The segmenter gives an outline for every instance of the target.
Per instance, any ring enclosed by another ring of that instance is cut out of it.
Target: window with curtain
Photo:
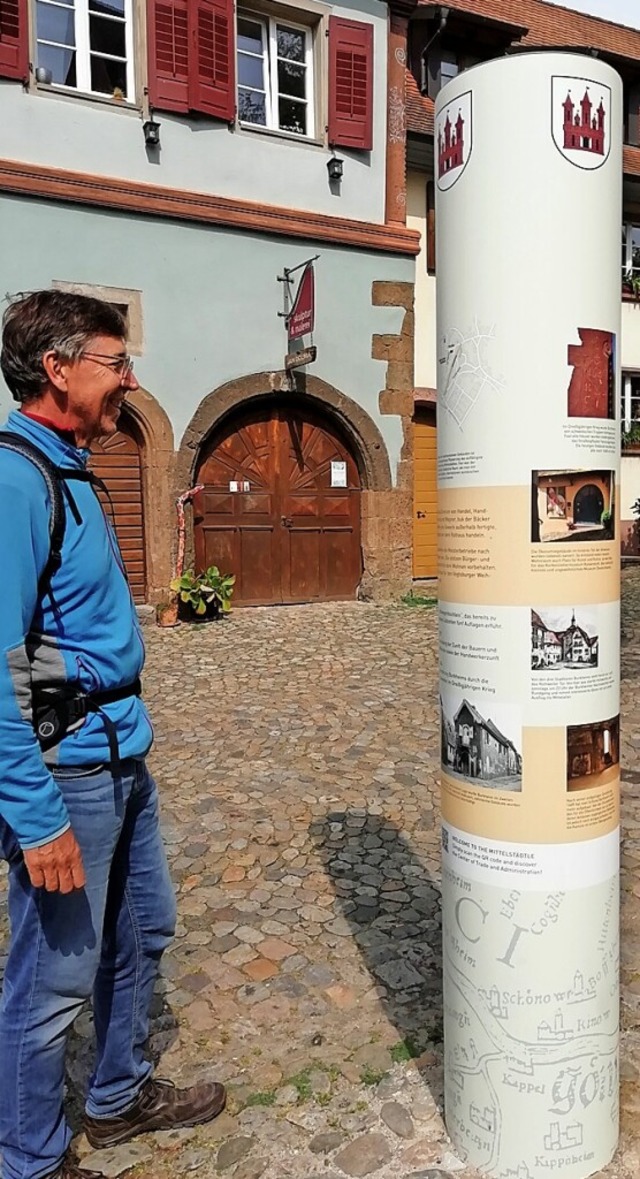
[[[87,93],[134,101],[132,0],[35,0],[36,67],[47,72],[46,81],[53,85]]]

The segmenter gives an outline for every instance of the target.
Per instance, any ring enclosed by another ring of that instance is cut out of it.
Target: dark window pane
[[[118,89],[126,98],[126,66],[124,62],[117,62],[91,55],[91,88],[94,92],[112,95]]]
[[[37,66],[51,70],[53,83],[76,87],[75,51],[45,45],[38,43]]]
[[[280,94],[302,99],[306,98],[306,67],[285,62],[278,61],[278,88]]]
[[[73,47],[75,43],[75,15],[73,9],[60,8],[44,3],[36,3],[36,26],[38,39],[52,41],[64,45]]]
[[[306,134],[307,118],[306,105],[281,97],[279,100],[279,126],[281,130],[288,131],[293,133],[302,135]]]
[[[237,24],[237,49],[249,52],[256,54],[261,55],[263,51],[262,38],[262,26],[258,23],[239,17]]]
[[[102,53],[124,58],[126,54],[125,41],[125,26],[123,22],[109,20],[96,16],[90,16],[90,47],[92,52]]]
[[[254,89],[264,89],[263,60],[255,57],[250,57],[240,53],[238,56],[238,84]]]
[[[305,62],[305,34],[301,31],[277,25],[277,51],[279,57],[299,62]]]
[[[260,93],[255,91],[249,91],[240,89],[238,93],[239,117],[241,121],[266,126],[266,102],[264,93]]]
[[[124,17],[124,0],[89,0],[89,11],[95,13],[115,16]]]

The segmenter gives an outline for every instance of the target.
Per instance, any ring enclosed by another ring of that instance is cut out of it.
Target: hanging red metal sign
[[[287,319],[287,326],[289,343],[313,332],[315,324],[315,287],[313,262],[309,262],[303,272],[291,311]]]

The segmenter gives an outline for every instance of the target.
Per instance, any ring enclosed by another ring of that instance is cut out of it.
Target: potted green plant
[[[212,608],[214,616],[229,613],[231,609],[231,604],[236,578],[233,574],[221,574],[217,566],[210,566],[201,576],[204,592],[209,595],[209,604]]]
[[[640,299],[640,275],[629,273],[624,275],[622,285],[623,293],[635,300]]]
[[[188,570],[171,582],[170,588],[177,593],[179,601],[186,609],[187,615],[198,621],[203,621],[217,618],[231,610],[231,601],[235,579],[235,575],[220,573],[218,567],[212,566],[202,573],[197,574],[192,570]]]
[[[635,420],[630,423],[628,428],[623,428],[622,435],[622,450],[636,450],[640,449],[640,421]]]

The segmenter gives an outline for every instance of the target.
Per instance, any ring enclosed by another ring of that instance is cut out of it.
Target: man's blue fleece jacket
[[[22,849],[37,847],[63,833],[70,826],[66,806],[49,766],[93,766],[110,761],[108,740],[100,713],[90,713],[81,725],[43,756],[32,725],[31,684],[53,686],[72,682],[87,692],[106,691],[134,683],[144,665],[144,642],[114,534],[91,484],[73,479],[68,485],[78,510],[79,520],[66,503],[66,523],[61,566],[51,579],[52,599],[47,593],[38,601],[38,582],[49,557],[50,501],[43,476],[31,461],[0,446],[0,559],[3,571],[0,610],[0,818],[12,828]],[[121,758],[145,756],[154,738],[145,707],[139,697],[131,696],[103,707],[116,726]],[[85,469],[90,452],[73,447],[54,431],[16,411],[3,427],[33,442],[59,467]]]

